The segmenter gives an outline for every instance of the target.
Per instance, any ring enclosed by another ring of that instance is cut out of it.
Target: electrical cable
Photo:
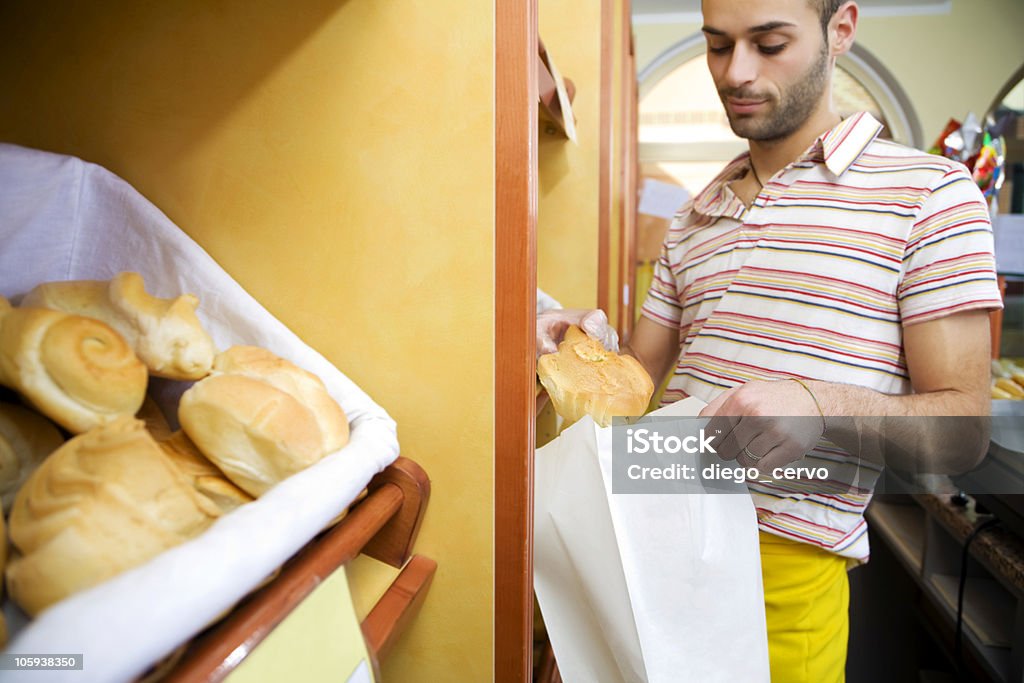
[[[956,622],[954,642],[954,653],[957,669],[963,671],[962,645],[963,633],[963,606],[967,574],[967,565],[969,557],[969,549],[971,544],[981,532],[999,524],[1000,520],[996,518],[991,518],[977,525],[966,538],[963,545],[958,589]]]

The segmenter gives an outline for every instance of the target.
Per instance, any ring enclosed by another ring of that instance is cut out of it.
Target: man
[[[877,139],[881,126],[866,113],[842,119],[832,106],[831,87],[835,58],[851,49],[857,27],[858,5],[834,0],[704,0],[702,5],[708,64],[732,128],[750,147],[678,213],[668,233],[641,318],[623,351],[637,357],[657,383],[673,371],[662,403],[695,396],[709,403],[703,414],[730,426],[718,454],[766,473],[802,458],[841,469],[865,454],[863,423],[848,416],[974,416],[988,414],[989,310],[1001,306],[995,279],[987,206],[966,170],[958,164]],[[838,494],[772,483],[750,484],[759,520],[772,678],[777,681],[818,683],[843,680],[846,656],[848,591],[846,566],[867,560],[868,546],[863,512],[870,498],[869,486]],[[887,452],[900,454],[912,470],[967,470],[983,456],[985,443],[976,437],[956,444],[937,430],[920,428],[888,437]],[[762,416],[809,415],[786,430]],[[538,340],[557,328],[552,312],[538,319]]]

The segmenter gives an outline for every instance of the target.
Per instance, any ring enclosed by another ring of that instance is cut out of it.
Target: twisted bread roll
[[[201,533],[221,512],[207,500],[196,493],[151,437],[140,420],[121,418],[68,441],[42,464],[18,493],[10,517],[10,538],[22,555],[12,560],[6,572],[11,597],[32,616],[73,593],[103,581]]]
[[[556,412],[571,424],[584,415],[590,415],[596,423],[604,427],[610,426],[612,416],[638,416],[645,412],[654,390],[652,379],[635,358],[606,351],[599,341],[591,338],[576,326],[572,326],[567,331],[557,353],[543,355],[538,360],[537,369],[540,381],[551,397]]]
[[[182,428],[203,454],[240,488],[257,497],[280,481],[314,463],[347,443],[349,432],[345,413],[330,396],[319,378],[268,351],[254,347],[236,346],[218,355],[211,376],[198,382],[182,395],[179,406],[179,420]]]
[[[198,299],[189,293],[173,299],[159,299],[146,293],[143,279],[138,273],[122,272],[109,281],[71,281],[47,283],[38,286],[27,294],[21,305],[44,307],[97,319],[105,322],[120,333],[154,375],[179,380],[196,380],[208,375],[215,353],[213,341],[196,316]]]
[[[97,320],[41,308],[14,308],[0,296],[0,383],[17,391],[43,414],[71,432],[80,433],[118,417],[135,413],[143,402],[148,376],[145,367],[120,335],[107,325]]]
[[[0,495],[3,513],[9,512],[17,492],[39,464],[65,441],[57,428],[47,420],[34,412],[13,404],[0,403]]]

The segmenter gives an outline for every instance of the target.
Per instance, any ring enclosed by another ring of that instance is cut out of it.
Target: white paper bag
[[[743,484],[734,483],[735,493],[705,493],[700,479],[692,481],[692,494],[611,494],[611,428],[601,429],[586,417],[536,453],[535,474],[535,590],[562,677],[567,683],[717,681],[769,681],[769,669],[756,514]],[[704,405],[693,398],[652,413],[659,416],[695,416]]]

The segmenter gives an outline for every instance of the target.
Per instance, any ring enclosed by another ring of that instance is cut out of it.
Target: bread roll
[[[172,435],[172,431],[164,414],[161,408],[151,396],[147,395],[142,405],[134,417],[143,421],[147,430],[150,434],[158,443],[166,440]]]
[[[13,558],[6,571],[11,597],[31,615],[77,591],[101,582],[120,572],[143,563],[162,552],[202,532],[221,512],[206,499],[196,493],[151,437],[140,420],[121,418],[70,440],[45,460],[17,494],[9,522],[10,538],[22,556]]]
[[[249,377],[265,382],[294,397],[311,412],[320,429],[322,450],[327,453],[340,449],[349,441],[349,427],[345,413],[331,396],[320,378],[263,348],[239,345],[218,354],[214,368],[217,373]]]
[[[319,378],[263,349],[240,346],[228,350],[217,356],[211,376],[197,383],[182,395],[179,406],[179,421],[183,429],[203,454],[240,488],[257,497],[279,482],[345,445],[349,436],[347,420],[342,410],[330,396]]]
[[[173,299],[160,299],[146,293],[143,279],[138,273],[122,272],[109,281],[71,281],[47,283],[38,286],[27,294],[21,305],[43,307],[98,319],[108,324],[123,336],[152,374],[176,380],[195,380],[208,375],[215,353],[213,341],[201,324],[196,314],[199,299],[188,293]]]
[[[144,422],[147,430],[175,466],[198,493],[206,497],[224,513],[229,512],[242,504],[252,501],[253,498],[233,484],[223,473],[200,452],[183,431],[172,432],[162,411],[152,398],[148,397],[136,417]]]
[[[220,470],[201,453],[184,432],[179,430],[158,443],[174,464],[184,475],[196,491],[207,498],[226,514],[241,505],[252,501],[253,497],[233,484]]]
[[[598,425],[609,427],[613,416],[639,416],[645,412],[654,390],[652,379],[635,358],[606,351],[599,341],[591,338],[576,326],[571,326],[556,353],[543,355],[538,360],[538,373],[541,383],[548,392],[556,411],[569,425],[584,415],[590,415]]]
[[[121,416],[132,416],[143,403],[148,376],[146,369],[122,337],[105,323],[93,319],[42,308],[13,308],[0,296],[0,383],[15,390],[43,414],[73,433],[80,433]]]
[[[0,497],[4,514],[9,513],[16,493],[40,463],[60,446],[64,441],[58,429],[50,422],[36,413],[20,406],[8,403],[0,403]]]

